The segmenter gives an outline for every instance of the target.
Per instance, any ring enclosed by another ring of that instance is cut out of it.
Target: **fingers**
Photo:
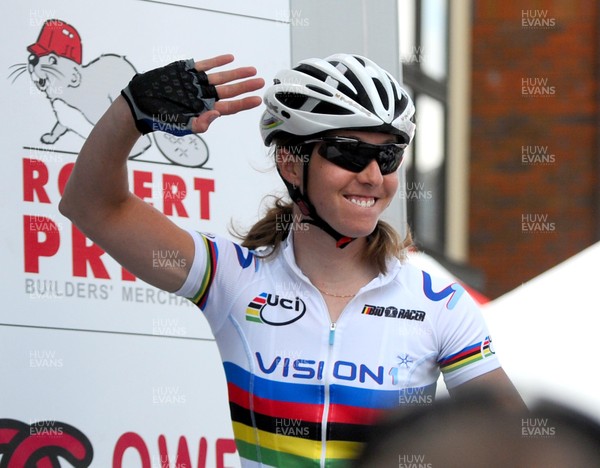
[[[195,62],[195,66],[196,70],[201,71],[207,71],[213,68],[225,65],[234,61],[234,56],[231,54],[226,54]]]
[[[229,115],[254,108],[258,106],[262,103],[262,99],[257,96],[251,96],[240,99],[225,101],[218,101],[215,105],[215,109],[222,115]]]
[[[256,91],[262,88],[265,83],[262,78],[246,79],[256,75],[257,71],[255,67],[240,67],[235,69],[211,73],[207,75],[210,84],[217,87],[219,99],[229,99],[238,96],[242,94]],[[206,71],[216,67],[228,64],[234,60],[234,55],[227,54],[196,62],[196,69],[200,71]],[[231,83],[237,80],[245,80],[238,83]]]
[[[255,67],[240,67],[235,69],[207,74],[210,84],[216,86],[242,79],[251,77],[256,75],[257,71]],[[198,71],[205,71],[230,63],[234,60],[234,56],[230,54],[227,54],[196,62],[195,67]]]
[[[256,91],[260,89],[264,86],[265,82],[262,78],[255,78],[253,79],[245,80],[240,82],[227,85],[222,85],[217,87],[219,99],[227,99],[239,96],[239,95]]]
[[[245,98],[234,100],[224,101],[220,101],[215,104],[215,109],[203,113],[192,121],[192,131],[195,133],[203,133],[207,131],[211,123],[217,118],[222,115],[231,115],[243,111],[254,108],[260,105],[263,100],[257,96],[251,96]]]
[[[244,94],[254,92],[264,87],[265,81],[261,78],[252,78],[258,73],[255,67],[240,67],[234,69],[209,73],[207,75],[210,84],[216,86],[218,94],[220,100],[216,102],[213,110],[205,112],[192,121],[192,132],[197,133],[206,132],[212,122],[221,115],[230,115],[257,107],[263,102],[259,96],[250,96],[237,99],[232,99]],[[213,69],[233,62],[234,56],[230,54],[226,54],[196,62],[195,69],[206,72]]]
[[[237,80],[251,77],[256,75],[257,71],[254,67],[241,67],[236,69],[219,72],[212,73],[208,74],[209,83],[213,85],[219,85],[233,81]]]
[[[220,116],[219,112],[215,110],[204,112],[204,113],[192,120],[192,133],[203,133],[207,131],[210,125],[214,120]]]

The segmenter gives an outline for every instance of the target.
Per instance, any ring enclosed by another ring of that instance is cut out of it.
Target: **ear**
[[[79,70],[75,65],[73,69],[71,77],[69,83],[68,87],[73,87],[75,88],[79,86],[81,82],[81,74]]]
[[[302,186],[303,172],[303,158],[294,155],[290,149],[284,146],[278,146],[276,150],[275,159],[278,170],[282,178],[291,184],[298,186]]]

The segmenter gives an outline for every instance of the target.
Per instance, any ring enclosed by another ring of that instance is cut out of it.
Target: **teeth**
[[[350,198],[349,200],[353,203],[364,208],[368,208],[373,206],[375,204],[375,200],[371,199],[365,200],[366,199],[358,200],[354,198]]]

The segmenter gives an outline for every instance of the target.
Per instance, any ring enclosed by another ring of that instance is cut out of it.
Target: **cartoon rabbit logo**
[[[59,19],[50,19],[45,21],[36,42],[27,47],[29,54],[27,62],[15,64],[9,78],[13,77],[13,82],[23,74],[27,72],[38,91],[44,94],[49,101],[56,119],[52,129],[41,135],[40,140],[43,144],[52,145],[68,132],[72,132],[86,139],[95,124],[113,101],[119,96],[121,90],[136,73],[136,69],[126,57],[115,54],[103,54],[85,65],[82,64],[83,46],[79,32],[71,25]],[[202,167],[208,159],[208,149],[204,141],[197,135],[189,135],[179,138],[166,133],[156,132],[153,137],[157,147],[170,164],[192,167]],[[138,159],[152,144],[151,138],[147,135],[138,140],[130,155],[130,159]]]

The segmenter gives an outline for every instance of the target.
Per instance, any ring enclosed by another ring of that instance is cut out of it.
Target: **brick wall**
[[[598,102],[599,33],[598,14],[599,3],[591,1],[509,0],[473,0],[472,71],[472,119],[470,181],[470,264],[484,271],[487,278],[486,293],[492,297],[503,294],[580,251],[597,240],[598,140],[599,135]]]

